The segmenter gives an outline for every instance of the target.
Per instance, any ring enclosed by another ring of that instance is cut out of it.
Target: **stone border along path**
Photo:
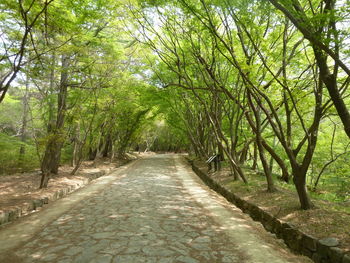
[[[227,200],[239,208],[245,213],[249,214],[252,219],[261,223],[266,230],[275,234],[279,238],[284,241],[287,246],[293,251],[298,254],[301,254],[311,259],[317,263],[350,263],[350,254],[346,254],[343,250],[337,247],[339,243],[337,239],[331,238],[318,239],[302,232],[293,225],[289,223],[276,218],[261,208],[252,203],[243,199],[223,186],[212,178],[205,172],[196,166],[193,161],[189,160],[188,161],[192,166],[193,171],[213,190],[223,196]]]
[[[50,223],[67,211],[72,208],[79,202],[80,202],[94,194],[96,194],[109,184],[120,177],[125,176],[125,171],[137,163],[138,159],[118,168],[110,175],[99,177],[88,185],[79,189],[72,193],[70,195],[56,201],[54,206],[49,206],[45,207],[36,213],[30,214],[25,217],[20,218],[12,224],[4,226],[0,228],[0,262],[3,263],[1,256],[6,256],[8,251],[17,247],[23,243],[27,242]]]
[[[64,197],[80,188],[85,186],[94,180],[100,177],[108,174],[113,169],[106,169],[97,172],[93,172],[89,173],[90,177],[84,178],[77,184],[65,187],[51,193],[48,193],[47,196],[39,199],[28,200],[28,201],[20,205],[19,207],[4,211],[0,211],[0,228],[4,225],[12,222],[23,216],[25,216],[31,213],[36,212],[45,205],[52,202]]]
[[[129,263],[147,262],[154,263],[180,262],[189,263],[209,263],[219,262],[260,263],[311,262],[306,259],[295,256],[275,244],[269,244],[257,232],[256,224],[223,198],[207,188],[190,169],[179,155],[156,155],[149,158],[141,159],[123,167],[110,175],[101,177],[89,185],[56,202],[55,207],[47,207],[36,213],[20,219],[0,231],[0,263],[31,262],[51,262],[64,263],[68,262]]]

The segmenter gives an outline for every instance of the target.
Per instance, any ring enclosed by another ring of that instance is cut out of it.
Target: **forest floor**
[[[53,176],[49,181],[48,187],[44,189],[39,189],[41,174],[39,169],[32,172],[12,174],[13,175],[0,175],[0,213],[22,207],[28,205],[31,201],[44,198],[52,195],[60,190],[75,186],[82,186],[86,184],[86,182],[97,178],[96,174],[103,172],[106,173],[138,157],[129,155],[129,158],[123,159],[116,159],[111,162],[110,159],[101,159],[94,161],[87,161],[83,162],[77,173],[73,175],[70,174],[74,167],[68,165],[64,165],[59,168],[59,173]]]
[[[211,178],[218,182],[240,197],[258,206],[281,220],[291,223],[304,233],[311,235],[319,239],[329,237],[333,237],[338,239],[340,243],[339,247],[350,253],[350,213],[348,213],[350,206],[350,202],[336,203],[324,200],[318,200],[312,199],[315,208],[307,211],[301,210],[298,197],[295,191],[291,191],[283,186],[284,182],[276,182],[278,191],[274,193],[267,193],[266,188],[265,177],[257,174],[253,171],[246,170],[246,174],[249,183],[246,185],[240,181],[234,181],[228,168],[224,168],[219,172],[209,172]],[[207,166],[205,162],[200,161],[196,161],[195,165],[204,171],[207,171]]]

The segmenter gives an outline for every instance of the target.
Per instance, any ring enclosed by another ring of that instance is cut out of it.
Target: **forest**
[[[350,2],[346,0],[176,0],[102,1],[80,0],[2,0],[0,7],[0,175],[22,173],[41,168],[41,188],[47,187],[50,178],[56,174],[63,163],[73,166],[73,175],[84,161],[99,158],[122,158],[129,151],[186,152],[194,158],[205,160],[217,152],[224,158],[223,166],[229,169],[234,179],[249,185],[248,171],[254,170],[264,175],[266,191],[273,193],[281,186],[296,191],[302,209],[314,208],[310,195],[331,201],[345,203],[350,201],[350,92],[350,29],[349,24]]]

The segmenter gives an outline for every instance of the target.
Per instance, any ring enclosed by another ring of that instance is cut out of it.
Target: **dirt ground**
[[[106,159],[93,162],[91,161],[87,161],[83,163],[75,175],[70,174],[73,169],[73,167],[67,165],[61,166],[57,175],[55,175],[50,179],[48,187],[45,189],[39,189],[41,175],[39,169],[30,173],[25,173],[9,175],[0,175],[0,213],[28,205],[31,200],[42,199],[49,196],[62,189],[80,186],[97,177],[97,174],[103,172],[107,173],[113,169],[122,165],[129,161],[128,159],[122,160],[115,160],[112,162]]]
[[[314,209],[305,211],[300,209],[299,201],[296,192],[291,191],[278,187],[278,191],[274,193],[270,193],[266,192],[266,183],[262,179],[255,180],[256,177],[261,176],[253,173],[247,173],[249,184],[245,185],[241,182],[234,181],[229,170],[223,169],[219,172],[211,172],[210,176],[223,185],[242,198],[253,203],[278,218],[294,225],[303,232],[319,239],[329,237],[333,237],[338,239],[340,243],[339,247],[350,253],[350,213],[339,211],[339,206],[349,207],[349,203],[342,204],[319,200],[312,200],[315,205]],[[204,171],[207,171],[207,166],[204,162],[196,161],[196,165]]]

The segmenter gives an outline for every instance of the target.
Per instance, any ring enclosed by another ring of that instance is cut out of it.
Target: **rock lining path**
[[[256,225],[238,210],[203,185],[178,155],[156,155],[149,158],[142,159],[108,176],[102,177],[90,186],[55,203],[52,207],[43,210],[5,228],[0,231],[0,262],[47,262],[68,263],[72,262],[121,263],[164,263],[183,262],[187,263],[242,262],[267,262],[271,263],[294,262],[309,262],[305,258],[301,259],[275,245],[269,244],[257,234]]]

